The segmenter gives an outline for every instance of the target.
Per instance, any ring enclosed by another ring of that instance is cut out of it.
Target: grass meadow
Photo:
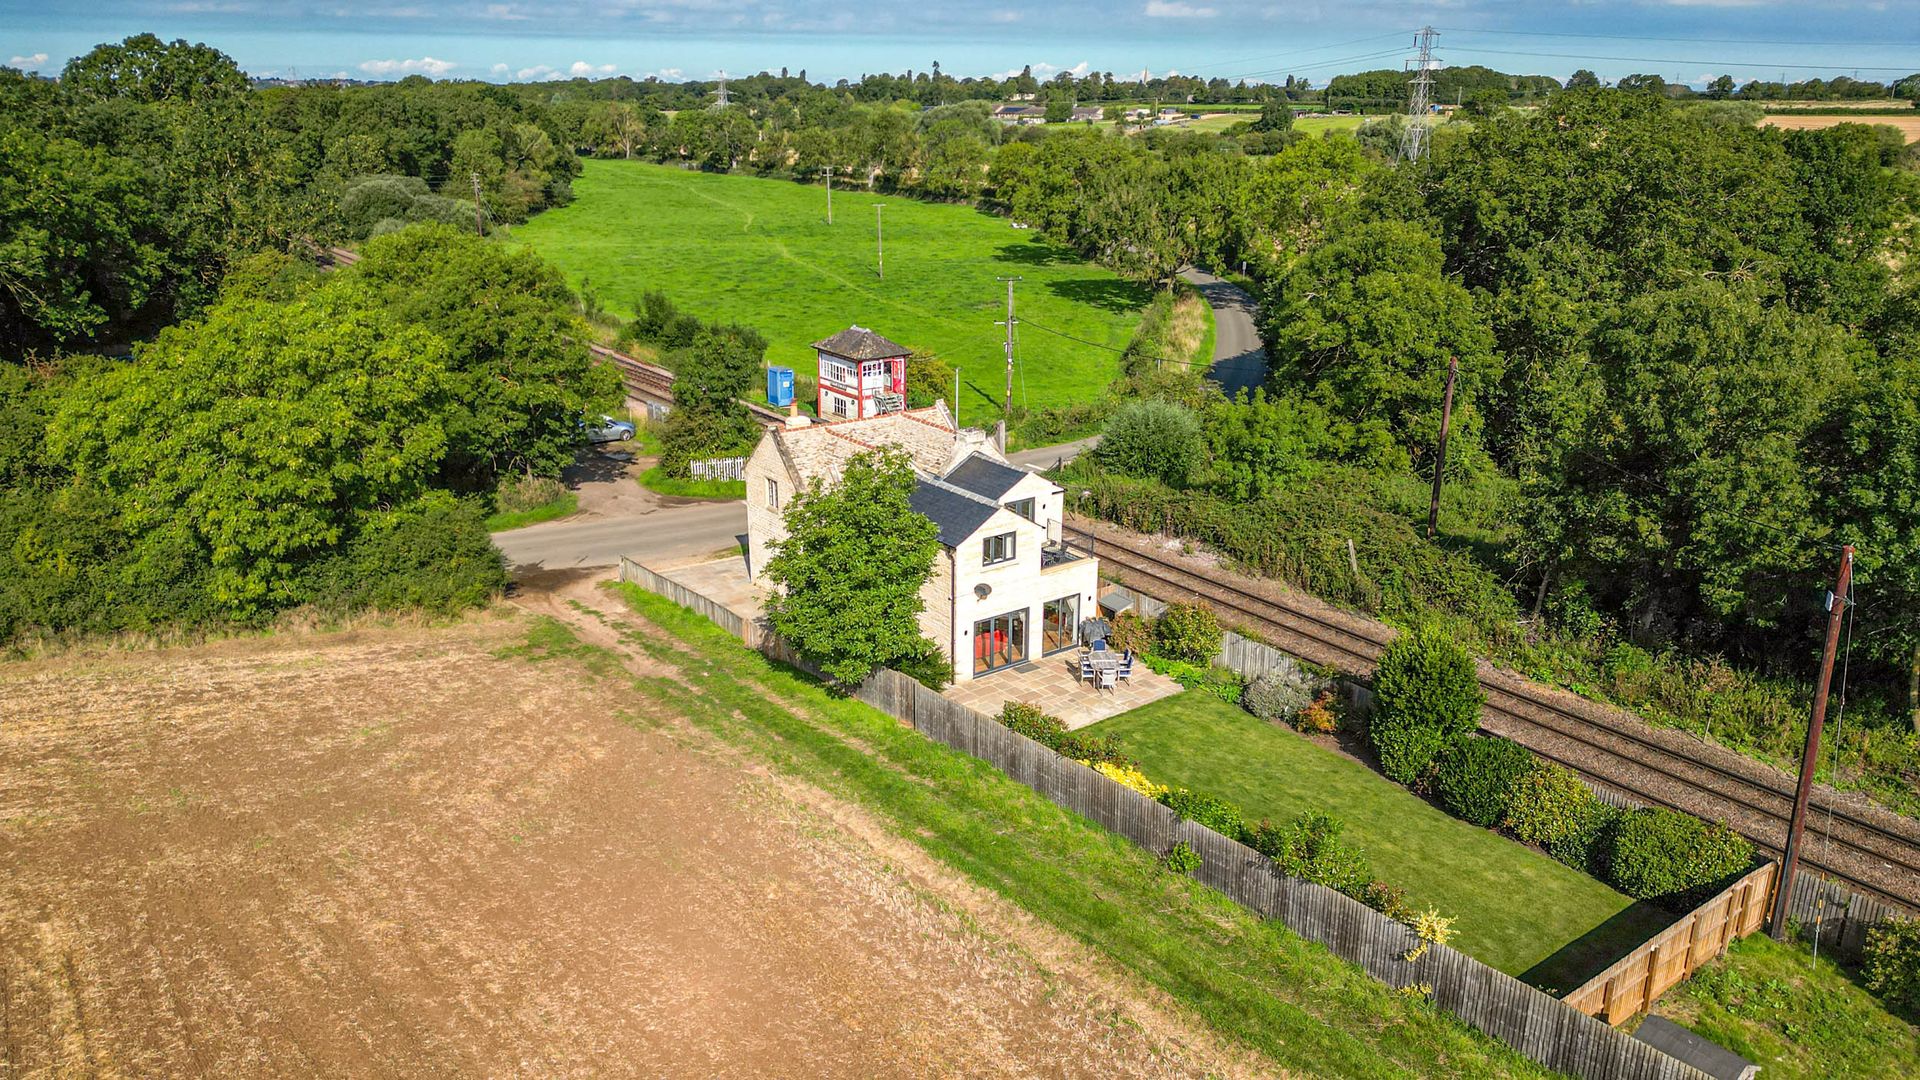
[[[1483,962],[1551,992],[1568,991],[1670,923],[1671,916],[1499,834],[1456,819],[1357,762],[1206,694],[1189,691],[1087,727],[1088,734],[1116,736],[1154,781],[1216,795],[1236,804],[1252,819],[1283,823],[1310,811],[1324,811],[1345,822],[1345,837],[1363,850],[1377,878],[1404,889],[1415,907],[1433,906],[1457,920],[1455,946]]]
[[[1017,275],[1016,314],[1023,322],[1017,337],[1014,401],[1033,410],[1093,398],[1117,376],[1119,353],[1128,343],[1150,293],[1006,220],[968,207],[836,189],[833,194],[834,225],[827,225],[825,189],[784,180],[712,174],[622,160],[587,160],[570,205],[548,211],[514,231],[514,238],[560,267],[573,285],[588,283],[609,311],[628,317],[644,290],[663,290],[684,310],[705,319],[751,324],[769,338],[769,360],[812,374],[815,361],[808,344],[857,323],[909,346],[933,350],[961,372],[960,412],[964,423],[988,422],[998,414],[1005,386],[1003,339],[1006,287],[998,278]],[[884,204],[884,279],[876,271],[875,206]]]

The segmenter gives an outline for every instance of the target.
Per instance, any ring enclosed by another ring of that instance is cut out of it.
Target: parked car
[[[582,426],[589,442],[595,444],[613,443],[633,439],[636,434],[636,426],[631,422],[602,415],[597,421],[582,419]]]

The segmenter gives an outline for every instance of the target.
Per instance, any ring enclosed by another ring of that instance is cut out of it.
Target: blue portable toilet
[[[767,375],[767,384],[766,393],[769,404],[778,407],[785,407],[793,404],[795,380],[794,369],[786,367],[769,367]]]

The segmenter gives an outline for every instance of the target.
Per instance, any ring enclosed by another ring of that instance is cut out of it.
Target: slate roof
[[[876,360],[910,356],[911,350],[872,331],[856,325],[813,344],[813,348],[830,355],[856,361]]]
[[[956,548],[967,540],[1000,509],[997,503],[940,480],[920,477],[910,497],[910,505],[913,510],[931,519],[938,528],[940,542],[950,549]]]
[[[972,453],[945,475],[946,482],[988,499],[997,500],[1030,474],[1013,466],[994,461],[983,454]]]

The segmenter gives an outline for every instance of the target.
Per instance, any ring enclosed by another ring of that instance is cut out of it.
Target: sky
[[[1723,72],[1739,81],[1848,74],[1883,81],[1920,70],[1920,0],[1422,0],[1412,3],[1240,0],[863,0],[424,0],[0,0],[0,63],[50,73],[94,45],[145,31],[212,44],[254,75],[394,79],[410,74],[509,81],[619,74],[677,80],[790,69],[817,82],[940,65],[949,75],[1004,75],[1028,64],[1043,79],[1061,70],[1196,75],[1268,82],[1293,73],[1322,85],[1333,73],[1403,65],[1419,26],[1435,26],[1439,62],[1561,77],[1585,67],[1608,79],[1639,71],[1697,85]]]

